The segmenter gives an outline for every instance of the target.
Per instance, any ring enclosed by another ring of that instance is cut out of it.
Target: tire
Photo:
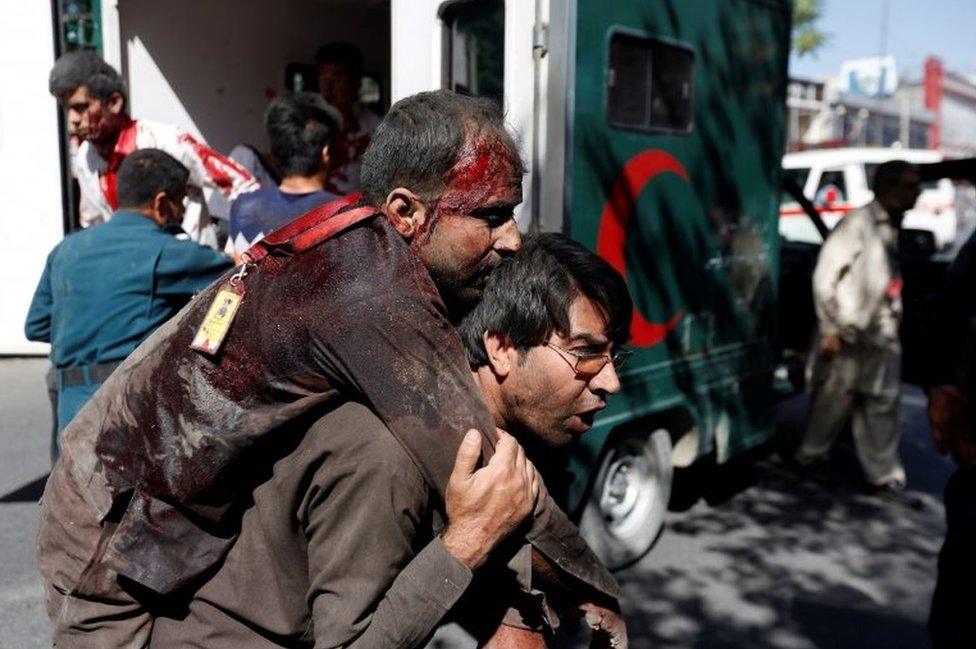
[[[581,518],[581,534],[600,559],[612,570],[620,569],[635,562],[650,550],[662,529],[671,491],[673,472],[671,461],[672,440],[666,430],[660,429],[650,433],[633,433],[624,435],[612,441],[605,451],[594,483]]]

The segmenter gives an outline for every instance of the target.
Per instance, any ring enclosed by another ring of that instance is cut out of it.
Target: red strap
[[[122,160],[136,149],[138,128],[135,120],[129,120],[120,131],[115,145],[108,158],[106,171],[99,176],[100,185],[105,198],[112,210],[118,209],[117,186],[117,173]]]
[[[309,249],[357,223],[379,213],[375,208],[366,206],[344,211],[342,210],[360,199],[360,194],[352,194],[321,206],[303,215],[274,231],[248,249],[245,254],[254,263],[273,253],[292,255]]]

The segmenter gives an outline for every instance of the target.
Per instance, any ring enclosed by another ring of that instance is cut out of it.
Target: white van
[[[847,213],[870,202],[874,198],[870,186],[876,168],[883,162],[899,159],[918,164],[940,162],[943,155],[937,151],[881,148],[837,148],[785,154],[783,161],[784,174],[794,178],[806,197],[813,202],[827,226],[831,228]],[[956,240],[958,223],[954,185],[948,178],[923,183],[923,191],[914,208],[905,214],[904,227],[932,231],[940,249],[950,246]],[[819,243],[821,239],[812,222],[807,218],[799,205],[788,196],[784,195],[780,211],[779,232],[786,240]]]

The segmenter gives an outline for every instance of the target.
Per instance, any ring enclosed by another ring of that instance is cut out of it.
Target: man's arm
[[[241,194],[256,190],[259,186],[253,175],[232,159],[214,150],[188,133],[177,131],[176,137],[180,155],[176,156],[190,169],[190,183],[202,188],[209,187],[219,189],[231,202]]]
[[[934,302],[928,330],[934,333],[927,338],[928,361],[923,379],[928,398],[927,413],[935,444],[940,453],[949,453],[958,464],[976,464],[976,442],[972,439],[969,412],[969,399],[960,386],[959,358],[964,351],[971,350],[974,343],[969,341],[970,331],[970,320],[976,312],[976,235],[972,235],[962,248],[950,267]]]
[[[471,582],[472,572],[482,565],[493,546],[531,512],[533,498],[538,492],[538,478],[512,437],[503,436],[497,455],[481,470],[475,468],[480,456],[479,435],[472,430],[460,447],[448,489],[446,530],[414,556],[418,541],[431,533],[428,494],[424,481],[382,424],[363,407],[351,404],[331,415],[330,426],[358,427],[353,440],[330,454],[310,482],[309,494],[298,515],[308,538],[309,598],[314,618],[315,647],[419,647]],[[309,434],[330,435],[330,431],[313,430]],[[322,439],[325,445],[336,443],[331,439]]]
[[[409,286],[409,269],[399,269],[382,290],[356,296],[336,306],[336,313],[325,316],[328,320],[327,335],[319,337],[312,331],[312,352],[321,368],[344,389],[361,395],[399,441],[435,492],[443,494],[460,440],[459,431],[474,428],[482,432],[484,455],[489,458],[495,438],[493,422],[473,381],[459,336],[445,317],[435,295],[428,298],[423,289]],[[581,538],[577,530],[547,494],[540,498],[526,538],[556,565],[611,600],[619,597],[619,586]]]
[[[53,303],[53,296],[50,275],[53,252],[48,257],[41,277],[35,291],[27,316],[25,324],[25,335],[28,340],[40,342],[51,342],[51,327]]]
[[[156,293],[160,295],[173,296],[183,295],[191,296],[209,285],[233,265],[228,257],[210,248],[189,240],[173,238],[163,246],[155,269]]]
[[[818,256],[813,276],[813,298],[819,326],[819,331],[822,337],[838,337],[850,341],[855,338],[860,328],[856,319],[851,318],[851,310],[844,300],[842,284],[852,282],[852,273],[855,272],[854,264],[860,252],[860,243],[851,228],[842,225],[825,240]]]

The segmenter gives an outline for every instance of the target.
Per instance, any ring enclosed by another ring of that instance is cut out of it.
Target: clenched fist
[[[481,453],[481,433],[470,429],[461,443],[446,492],[447,527],[442,536],[443,545],[459,560],[473,570],[485,562],[493,548],[525,520],[533,511],[540,492],[541,479],[537,471],[513,437],[499,430],[499,440],[493,456],[484,468],[476,469]]]

